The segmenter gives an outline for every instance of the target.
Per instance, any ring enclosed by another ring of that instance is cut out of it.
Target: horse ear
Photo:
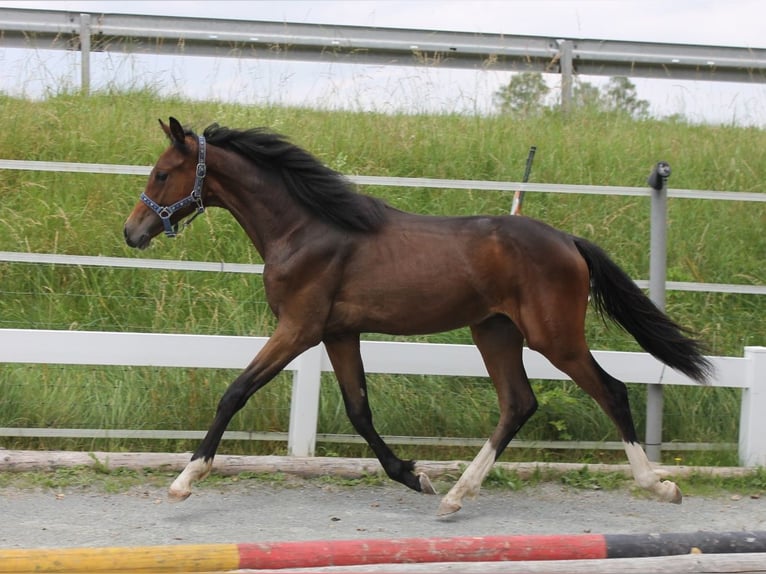
[[[169,131],[168,136],[173,144],[182,146],[185,145],[185,133],[183,128],[179,121],[173,117],[169,117]]]
[[[162,120],[163,119],[158,119],[158,121],[163,131],[169,139],[172,139],[171,132],[169,126],[165,124]]]

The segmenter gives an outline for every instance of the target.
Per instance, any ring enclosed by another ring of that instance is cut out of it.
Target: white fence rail
[[[265,339],[238,337],[208,337],[196,335],[183,335],[5,330],[0,332],[0,362],[197,367],[222,367],[241,368],[249,362]],[[715,357],[719,370],[715,386],[743,388],[739,451],[742,464],[766,464],[766,428],[755,413],[766,412],[765,372],[760,347],[748,347],[743,358]],[[369,372],[487,376],[474,347],[393,343],[364,343],[365,357]],[[290,365],[296,380],[291,406],[291,420],[287,439],[290,452],[296,454],[313,453],[317,438],[319,372],[330,369],[323,352],[310,351]],[[350,176],[357,184],[434,188],[512,191],[518,189],[535,192],[641,196],[651,197],[649,188],[592,186],[505,182]],[[149,259],[10,252],[0,252],[0,261],[27,263],[189,270],[240,273],[262,273],[264,266],[214,262],[153,260]],[[662,371],[659,363],[647,354],[595,352],[607,369],[625,381],[650,384],[688,384],[688,378],[676,379]],[[198,438],[204,431],[154,431],[119,429],[58,429],[0,428],[0,436],[37,436],[127,438]],[[145,175],[151,167],[77,163],[0,160],[0,169]],[[766,202],[766,194],[760,193],[669,189],[667,195],[672,198],[757,202]],[[766,286],[675,282],[666,282],[663,287],[673,290],[765,295]],[[538,355],[528,351],[529,374],[533,378],[556,379],[566,378]],[[228,432],[228,438],[285,440],[284,433]],[[434,442],[432,437],[387,437],[392,444]],[[618,444],[576,442],[578,448],[619,448]],[[321,435],[322,440],[352,442],[354,437]],[[526,446],[562,448],[562,443],[536,442]],[[712,445],[677,444],[672,447],[704,448]],[[437,444],[459,444],[451,439],[440,439]],[[157,348],[163,348],[162,359],[153,358]],[[636,284],[645,288],[649,281],[638,280]],[[466,439],[455,439],[465,445]]]
[[[0,331],[0,362],[73,365],[176,367],[193,368],[244,368],[268,339],[261,337],[7,329]],[[712,386],[742,389],[739,440],[739,463],[748,466],[766,466],[766,371],[766,347],[745,347],[743,357],[711,357],[715,370]],[[362,342],[362,355],[367,372],[376,373],[482,377],[488,376],[478,350],[471,345],[389,342]],[[321,372],[331,371],[331,366],[322,344],[305,352],[288,365],[287,370],[294,373],[288,440],[288,453],[298,456],[312,456],[316,446]],[[675,385],[696,385],[688,377],[668,368],[646,353],[594,351],[594,356],[607,371],[625,382],[633,383]],[[529,378],[560,380],[569,378],[537,353],[525,348],[524,359]],[[34,431],[46,431],[44,436],[52,436],[51,429],[0,429],[0,436],[41,436]],[[62,429],[62,436],[89,436],[86,429]],[[120,431],[110,431],[114,437]]]
[[[462,189],[512,192],[519,190],[542,193],[652,197],[652,190],[647,187],[576,185],[474,180],[453,180],[424,178],[351,175],[348,179],[360,185],[439,189]],[[153,260],[96,256],[84,256],[14,252],[0,252],[0,261],[31,263],[48,263],[112,267],[147,268],[245,273],[261,273],[264,266],[214,262]],[[125,175],[148,175],[152,166],[146,166],[0,159],[0,170],[43,171],[81,173],[103,173]],[[696,199],[766,203],[766,193],[679,189],[667,189],[667,198]],[[667,281],[663,286],[668,290],[766,295],[766,285],[729,284]],[[637,284],[644,289],[648,286],[648,280],[636,280]],[[652,221],[653,229],[659,225]]]

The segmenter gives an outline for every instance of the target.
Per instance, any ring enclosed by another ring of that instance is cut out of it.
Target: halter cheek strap
[[[140,197],[142,202],[161,218],[164,228],[164,232],[167,237],[175,237],[199,215],[205,212],[205,208],[202,201],[202,191],[204,180],[206,173],[206,139],[202,136],[198,136],[198,162],[196,168],[196,174],[194,186],[190,195],[176,202],[169,206],[162,206],[158,204],[150,198],[143,192]],[[174,225],[171,223],[170,219],[174,213],[185,208],[192,204],[196,204],[196,210],[181,226],[179,231],[179,222]]]

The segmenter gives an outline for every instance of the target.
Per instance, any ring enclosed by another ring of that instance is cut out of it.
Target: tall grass
[[[452,115],[396,115],[234,105],[163,98],[150,91],[83,96],[63,93],[38,102],[0,96],[4,128],[0,133],[0,158],[151,165],[167,143],[156,122],[171,115],[199,131],[213,121],[234,127],[264,125],[285,134],[336,169],[351,174],[519,181],[529,145],[538,146],[532,180],[553,183],[642,186],[655,161],[666,160],[672,165],[671,188],[760,191],[766,178],[766,132],[752,128],[690,125],[680,121],[634,121],[621,116],[588,113],[565,118],[552,114],[527,118]],[[275,324],[266,304],[260,277],[232,274],[75,267],[0,263],[0,327],[269,335]],[[0,175],[0,250],[256,263],[260,257],[228,213],[211,210],[174,242],[160,238],[146,254],[127,249],[122,238],[122,225],[144,185],[144,177],[1,170]],[[0,369],[0,426],[206,429],[218,398],[235,373],[194,369],[159,369],[2,365]],[[764,284],[766,245],[763,204],[675,199],[669,205],[668,280]],[[370,392],[376,423],[383,434],[438,436],[487,436],[497,420],[497,406],[492,386],[484,379],[371,375]],[[527,194],[524,213],[600,243],[634,278],[648,277],[649,201],[644,198]],[[741,355],[744,345],[764,344],[766,301],[759,296],[670,292],[665,307],[675,319],[702,334],[712,354]],[[735,442],[738,431],[739,392],[732,389],[666,388],[665,440]],[[573,383],[536,381],[534,385],[542,407],[519,435],[527,439],[617,440],[612,424]],[[501,192],[373,187],[364,190],[408,211],[450,215],[508,213],[511,197]],[[232,430],[285,431],[289,412],[289,375],[283,375],[258,393],[236,418]],[[3,446],[183,450],[195,447],[187,442],[63,439],[2,439]],[[323,377],[319,432],[352,433],[332,376]],[[589,317],[586,331],[593,349],[639,350],[632,338]],[[222,452],[281,453],[283,443],[224,443]],[[644,387],[636,385],[629,389],[638,428],[643,430]],[[370,455],[365,446],[325,444],[320,452]],[[419,339],[443,342],[471,342],[466,329]],[[460,451],[413,448],[399,450],[415,457],[453,456]],[[510,450],[508,457],[561,457],[562,453],[527,453]],[[724,453],[716,460],[730,463],[732,453]]]

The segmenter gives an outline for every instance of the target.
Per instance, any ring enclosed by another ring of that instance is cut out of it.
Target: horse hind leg
[[[438,509],[438,516],[444,517],[461,510],[463,498],[472,498],[477,495],[484,480],[497,459],[518,431],[537,409],[537,403],[522,363],[523,337],[511,320],[504,316],[497,315],[471,328],[474,341],[481,354],[497,393],[500,410],[499,421],[491,436],[457,482],[443,498]]]
[[[607,373],[595,360],[588,350],[576,359],[560,360],[552,360],[553,364],[566,373],[601,406],[604,411],[615,424],[620,433],[635,482],[642,488],[652,493],[661,501],[681,504],[683,494],[674,482],[663,479],[653,468],[638,440],[629,404],[627,390],[625,384]]]
[[[618,425],[623,437],[623,445],[636,483],[642,488],[651,492],[661,501],[680,504],[683,498],[681,490],[675,483],[669,480],[664,480],[652,467],[650,462],[637,438],[630,410],[625,384],[605,372],[591,356],[592,361],[600,375],[605,387],[618,396],[619,406],[617,412],[622,414],[619,419],[624,421],[625,431]]]
[[[662,501],[680,503],[682,498],[681,492],[673,482],[663,480],[653,469],[638,440],[629,404],[627,389],[624,383],[611,376],[598,365],[588,348],[585,338],[584,327],[590,284],[588,267],[582,259],[576,257],[574,266],[562,264],[559,279],[538,288],[539,297],[532,297],[523,310],[521,328],[526,337],[529,347],[541,353],[556,367],[565,373],[581,388],[595,400],[616,426],[621,436],[635,481],[641,487],[651,492]]]

